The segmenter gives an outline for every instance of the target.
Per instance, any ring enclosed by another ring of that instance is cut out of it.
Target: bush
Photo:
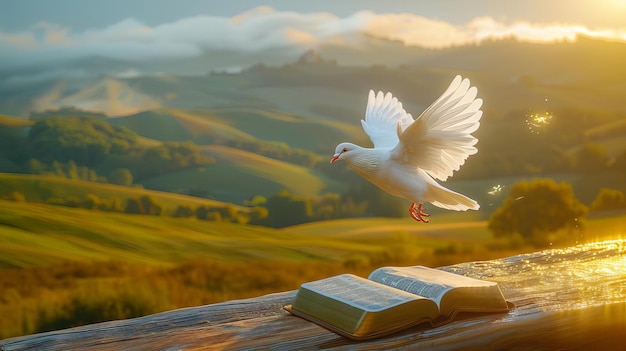
[[[552,241],[547,235],[563,229],[579,229],[582,224],[580,220],[587,214],[588,208],[577,200],[570,185],[566,183],[557,183],[551,179],[538,179],[531,182],[523,181],[517,183],[512,186],[508,197],[500,208],[495,211],[489,220],[488,227],[496,237],[512,236],[517,233],[527,242],[536,246],[546,246]]]
[[[609,158],[605,149],[602,145],[593,143],[586,143],[578,150],[575,156],[576,161],[576,165],[579,170],[585,172],[600,172],[606,170],[608,165]]]
[[[153,215],[157,216],[161,215],[163,211],[163,207],[154,200],[154,198],[148,195],[144,195],[138,198],[131,198],[127,199],[124,213],[134,214],[138,214]]]
[[[119,185],[130,186],[133,184],[133,176],[131,171],[125,168],[119,168],[110,172],[108,179],[110,183]]]
[[[9,193],[5,198],[10,201],[21,202],[25,202],[26,200],[25,196],[21,193],[16,191],[12,191],[14,192]]]
[[[91,194],[87,194],[85,198],[82,202],[82,206],[81,207],[89,209],[95,209],[99,208],[100,200],[100,199],[97,195]]]
[[[192,206],[183,205],[179,205],[175,211],[173,215],[173,217],[190,217],[194,216],[195,211],[190,207]]]
[[[615,210],[620,209],[626,209],[626,197],[623,192],[618,190],[605,188],[601,188],[597,196],[591,204],[591,211]]]

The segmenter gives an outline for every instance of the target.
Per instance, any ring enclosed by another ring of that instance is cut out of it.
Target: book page
[[[369,279],[383,284],[431,299],[437,303],[440,307],[442,297],[449,291],[457,287],[469,287],[488,286],[495,285],[495,283],[479,280],[439,270],[421,266],[414,266],[412,267],[385,267],[375,270],[369,277]]]
[[[403,291],[393,289],[381,284],[356,276],[347,274],[337,276],[317,281],[303,284],[302,287],[310,290],[322,295],[328,296],[364,310],[374,312],[398,305],[419,298]]]
[[[369,279],[391,287],[405,291],[414,294],[425,297],[434,301],[439,307],[441,299],[446,292],[452,289],[452,287],[442,284],[425,282],[418,279],[394,272],[387,271],[383,269],[378,269],[370,275]]]

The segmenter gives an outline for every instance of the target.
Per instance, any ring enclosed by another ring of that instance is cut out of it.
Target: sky
[[[626,27],[626,0],[528,0],[524,1],[512,0],[325,0],[308,1],[276,0],[261,1],[253,0],[224,1],[206,0],[118,0],[96,1],[72,0],[0,0],[0,27],[6,30],[23,29],[42,21],[68,26],[75,30],[106,26],[128,18],[134,18],[148,25],[157,25],[196,15],[233,16],[259,6],[268,5],[280,11],[292,11],[305,13],[318,12],[328,12],[341,16],[350,15],[357,11],[367,9],[379,13],[400,13],[405,12],[458,24],[469,22],[472,18],[488,16],[509,22],[524,21],[540,23],[554,22],[584,25],[590,28],[605,27]]]
[[[154,57],[194,56],[212,49],[240,50],[252,52],[287,46],[310,48],[329,42],[357,46],[359,34],[402,41],[406,44],[437,48],[474,43],[489,38],[514,37],[532,42],[550,42],[556,40],[574,40],[577,34],[626,42],[626,0],[528,0],[524,1],[502,0],[442,0],[436,1],[414,0],[328,0],[306,1],[275,0],[259,1],[251,0],[229,1],[197,0],[117,0],[95,1],[73,0],[0,0],[0,63],[6,67],[45,60],[63,60],[93,55],[122,59],[138,60]]]

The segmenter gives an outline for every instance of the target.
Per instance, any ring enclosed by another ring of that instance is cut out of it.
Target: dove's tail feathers
[[[476,201],[463,195],[448,189],[436,183],[435,181],[428,179],[427,182],[427,190],[424,195],[424,199],[429,202],[438,207],[450,210],[460,211],[473,210],[478,210],[480,207]]]

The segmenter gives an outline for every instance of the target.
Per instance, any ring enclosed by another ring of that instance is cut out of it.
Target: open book
[[[459,312],[488,312],[499,313],[508,312],[512,305],[506,301],[497,283],[472,278],[422,266],[411,267],[383,267],[372,272],[368,279],[349,274],[340,275],[312,282],[302,284],[292,305],[284,308],[291,313],[314,322],[338,334],[357,340],[370,339],[390,334],[417,324],[428,322],[435,326],[452,320]]]

